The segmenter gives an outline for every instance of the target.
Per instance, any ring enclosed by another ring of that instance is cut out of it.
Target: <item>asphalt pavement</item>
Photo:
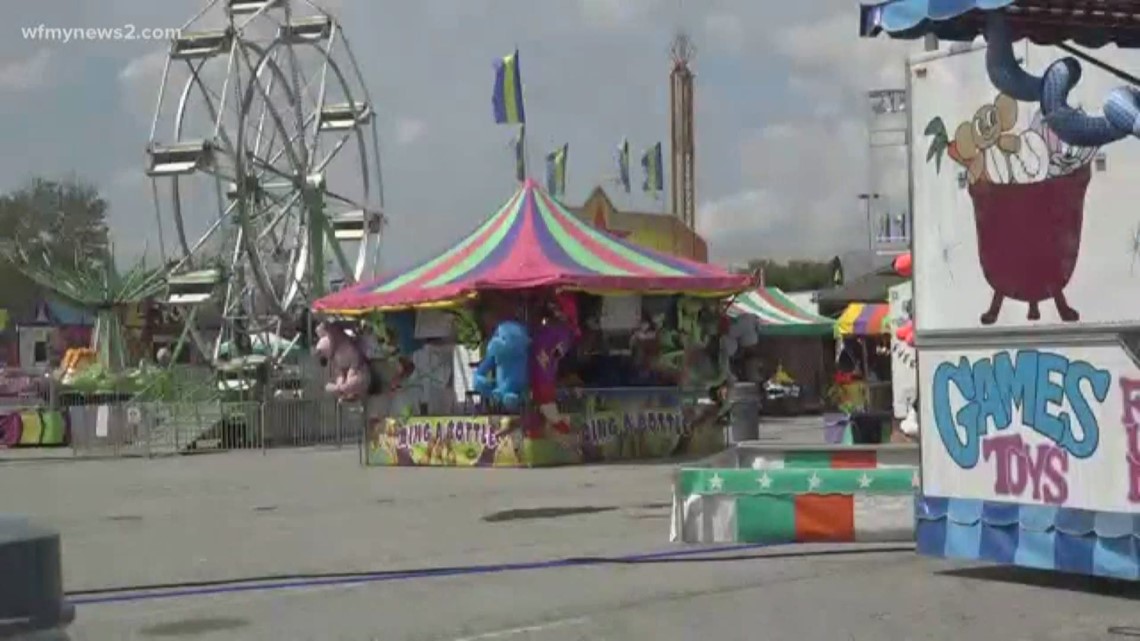
[[[781,641],[965,639],[985,641],[1112,639],[1140,638],[1136,585],[1002,568],[974,568],[918,557],[906,546],[755,546],[727,549],[684,547],[668,543],[671,464],[607,465],[536,470],[361,468],[354,449],[244,452],[146,460],[0,461],[0,510],[27,514],[62,530],[66,587],[80,607],[70,635],[76,640],[440,640],[766,640]],[[819,441],[819,418],[769,421],[762,436],[778,440]]]

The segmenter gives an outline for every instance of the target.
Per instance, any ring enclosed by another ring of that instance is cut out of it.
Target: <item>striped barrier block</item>
[[[733,467],[759,469],[777,469],[792,468],[813,469],[818,468],[849,469],[917,468],[920,463],[920,452],[917,445],[896,444],[850,446],[806,445],[758,445],[746,444],[737,448],[733,455]]]
[[[936,557],[984,561],[993,563],[1140,581],[1140,517],[1133,513],[1101,512],[1080,509],[919,495],[916,499],[916,548],[920,554]]]
[[[784,468],[748,469],[683,468],[675,474],[671,540],[691,543],[758,543],[911,541],[914,536],[914,493],[920,482],[916,468]]]

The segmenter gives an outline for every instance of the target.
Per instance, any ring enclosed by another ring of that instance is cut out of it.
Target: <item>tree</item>
[[[95,187],[74,177],[59,180],[35,178],[8,194],[0,195],[0,243],[17,247],[28,255],[46,258],[54,267],[67,268],[88,265],[92,259],[102,259],[107,253],[109,240],[106,219],[108,205]],[[4,292],[2,304],[21,306],[30,304],[41,292],[40,288],[10,261],[0,256],[0,291]]]
[[[830,262],[826,261],[802,260],[791,260],[785,263],[764,259],[749,260],[748,267],[749,272],[755,273],[759,270],[763,270],[765,286],[776,287],[789,292],[823,289],[832,286],[832,271]]]

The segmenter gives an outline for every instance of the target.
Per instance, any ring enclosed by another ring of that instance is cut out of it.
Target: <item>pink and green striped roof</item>
[[[548,287],[610,293],[680,293],[715,296],[740,292],[748,287],[749,276],[733,274],[715,266],[665,254],[619,239],[575,217],[534,181],[529,179],[494,215],[446,252],[408,271],[355,285],[315,301],[314,310],[332,313],[357,313],[372,310],[430,306],[450,303],[486,290],[507,290]]]
[[[778,287],[768,287],[747,292],[737,296],[728,311],[729,315],[749,314],[758,318],[761,323],[761,331],[768,334],[781,335],[833,335],[835,322],[831,319],[803,309],[786,296]]]

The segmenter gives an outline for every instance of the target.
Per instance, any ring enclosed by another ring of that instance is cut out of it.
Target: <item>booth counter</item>
[[[724,448],[724,429],[717,421],[715,406],[704,404],[674,388],[617,388],[568,390],[559,404],[571,427],[566,435],[542,427],[541,417],[527,413],[520,416],[481,414],[446,416],[395,416],[369,415],[364,460],[372,466],[536,467],[623,460],[656,459],[714,453]]]

